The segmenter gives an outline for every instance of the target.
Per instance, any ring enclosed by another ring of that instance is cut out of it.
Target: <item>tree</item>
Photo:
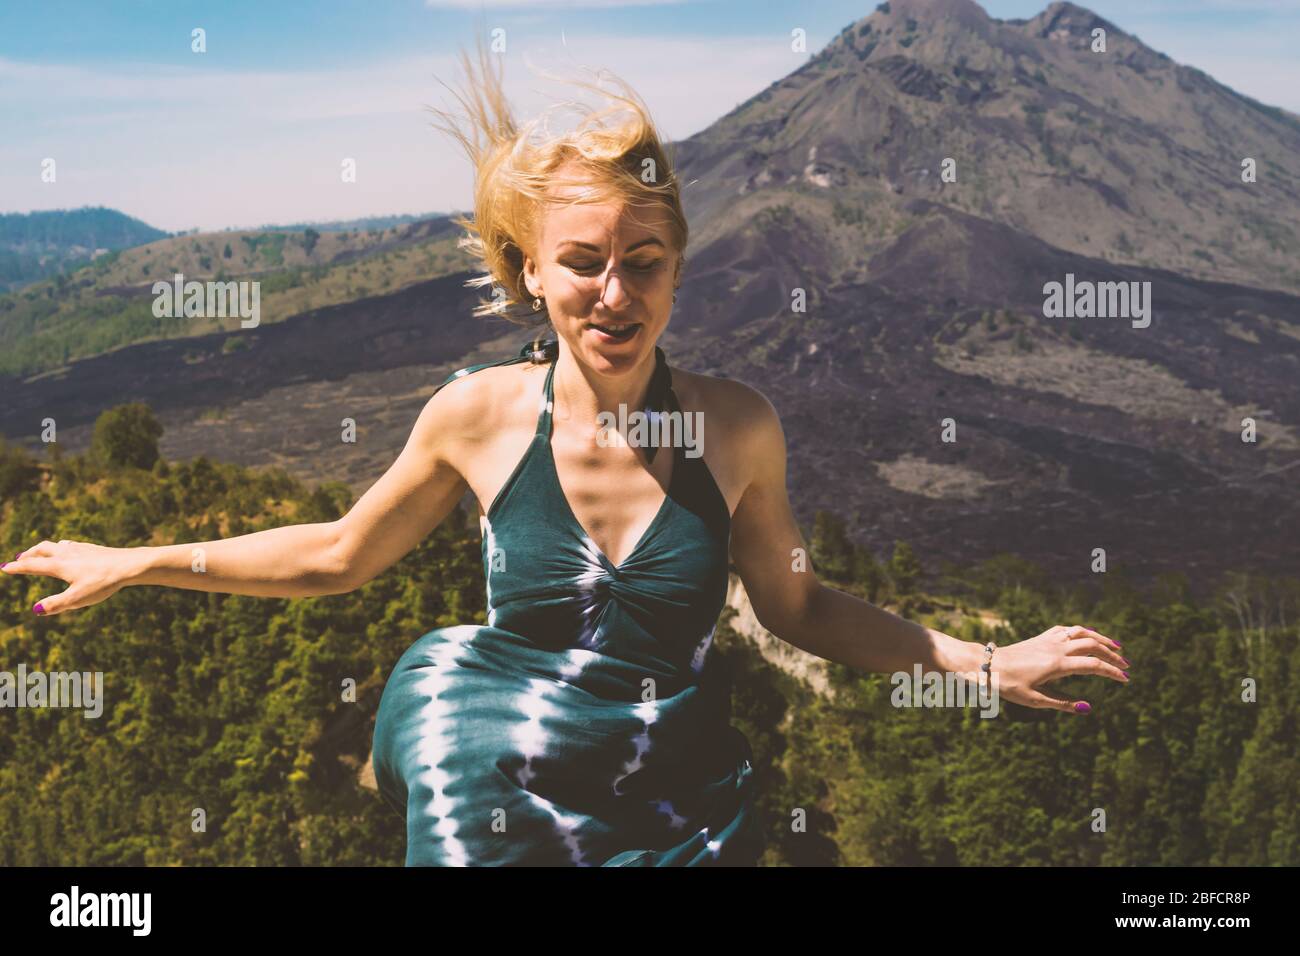
[[[320,238],[320,233],[310,227],[304,231],[304,248],[306,253],[310,256]]]
[[[8,500],[15,497],[21,492],[37,489],[40,471],[31,455],[22,446],[9,444],[0,436],[0,500]]]
[[[118,406],[101,413],[95,423],[91,445],[92,455],[109,464],[150,470],[159,458],[158,441],[164,430],[148,405],[139,402]]]
[[[886,582],[886,574],[884,569],[869,550],[862,548],[855,548],[853,558],[853,580],[864,587],[867,592],[867,598],[872,603],[877,603]]]
[[[226,259],[230,259],[232,256],[232,249],[228,241],[224,247],[222,255]]]
[[[844,580],[851,574],[853,567],[853,546],[846,533],[843,520],[836,515],[820,509],[815,512],[811,548],[811,556],[814,568],[818,574],[830,578]]]
[[[889,565],[889,574],[899,594],[905,594],[911,591],[920,575],[922,570],[920,564],[911,548],[907,543],[896,539],[893,552]]]

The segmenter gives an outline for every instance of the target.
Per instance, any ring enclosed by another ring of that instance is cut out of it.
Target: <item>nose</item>
[[[601,303],[612,311],[626,307],[631,301],[624,286],[623,281],[618,269],[612,267],[607,273],[604,287],[601,298]]]

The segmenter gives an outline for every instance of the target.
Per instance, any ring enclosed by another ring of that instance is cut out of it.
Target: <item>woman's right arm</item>
[[[475,407],[484,392],[468,379],[441,389],[424,407],[401,454],[387,472],[358,500],[348,514],[336,521],[286,526],[214,541],[153,547],[113,548],[78,541],[41,542],[4,566],[4,573],[49,575],[70,583],[66,591],[41,600],[42,613],[51,614],[92,605],[131,585],[157,585],[214,592],[283,598],[345,593],[356,589],[401,559],[452,511],[468,487],[451,463],[456,443],[464,440],[462,422],[481,422],[485,411]]]

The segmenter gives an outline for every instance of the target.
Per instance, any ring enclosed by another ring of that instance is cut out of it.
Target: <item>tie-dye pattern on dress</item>
[[[755,814],[752,754],[747,738],[730,724],[730,690],[710,647],[727,588],[730,511],[702,456],[690,457],[678,442],[666,501],[625,561],[615,567],[583,531],[561,490],[550,446],[556,341],[526,344],[515,358],[462,369],[446,381],[485,367],[549,360],[534,439],[481,521],[489,624],[440,627],[419,638],[400,658],[386,685],[375,724],[373,763],[381,794],[407,820],[407,865],[559,865],[594,866],[754,865],[764,842]],[[658,346],[647,410],[680,411],[663,352]]]

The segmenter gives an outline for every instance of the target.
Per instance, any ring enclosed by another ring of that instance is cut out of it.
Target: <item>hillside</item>
[[[1028,21],[994,21],[972,0],[896,0],[853,24],[804,65],[684,143],[679,154],[693,228],[698,258],[716,242],[735,243],[744,230],[757,233],[749,245],[801,238],[801,254],[790,264],[824,282],[871,281],[871,256],[889,247],[908,226],[907,201],[918,198],[1013,228],[1071,255],[1296,294],[1300,286],[1300,117],[1243,97],[1199,71],[1176,63],[1088,10],[1058,1]],[[761,218],[763,209],[789,203],[793,222],[774,224]],[[1090,51],[1092,30],[1106,30],[1106,53]],[[1241,181],[1243,158],[1256,160],[1256,183]],[[955,182],[943,181],[943,160],[952,159]]]
[[[42,211],[25,214],[0,214],[0,292],[15,290],[41,279],[72,271],[104,254],[148,243],[166,237],[167,233],[117,211],[100,207],[73,210]]]
[[[1105,551],[1108,570],[1146,581],[1173,570],[1206,588],[1231,570],[1290,573],[1300,566],[1300,387],[1300,243],[1300,119],[1242,96],[1079,6],[1056,2],[1030,20],[994,20],[971,0],[895,0],[852,24],[804,64],[676,148],[692,238],[683,285],[662,345],[675,366],[750,382],[779,409],[788,440],[790,500],[800,521],[830,507],[845,514],[853,540],[882,554],[896,537],[911,541],[930,567],[1015,552],[1073,583],[1094,583],[1096,549]],[[241,464],[277,463],[304,480],[338,479],[360,494],[394,461],[431,389],[453,369],[513,354],[524,335],[506,324],[471,319],[470,266],[445,218],[366,234],[277,232],[178,237],[104,258],[60,288],[48,282],[0,299],[0,433],[35,448],[43,419],[54,417],[65,448],[84,448],[96,413],[112,401],[147,400],[166,424],[165,454],[180,459],[213,452]],[[179,270],[190,276],[258,277],[263,283],[261,328],[240,330],[237,319],[154,319],[148,310],[150,284]],[[1149,291],[1146,326],[1121,317],[1048,318],[1043,287],[1072,278]],[[337,440],[342,418],[358,420],[358,443]],[[1256,182],[1242,182],[1241,159],[1256,160]],[[1106,32],[1105,53],[1090,49],[1096,29]]]
[[[1079,677],[1050,686],[1064,696],[1085,696],[1095,709],[1086,719],[1003,703],[995,720],[972,709],[894,708],[890,677],[829,665],[815,689],[803,683],[805,660],[787,650],[772,664],[773,644],[727,608],[714,645],[732,687],[730,720],[751,742],[769,865],[1295,866],[1300,843],[1292,797],[1297,785],[1294,715],[1297,595],[1295,582],[1237,581],[1213,596],[1193,597],[1176,576],[1145,592],[1113,580],[1089,596],[1052,583],[1042,569],[999,557],[948,578],[940,595],[916,589],[908,561],[879,567],[822,514],[809,537],[813,564],[826,581],[969,640],[1024,640],[1061,621],[1083,620],[1121,639],[1134,667],[1130,685]],[[289,600],[134,586],[95,606],[40,619],[31,604],[60,587],[49,577],[0,574],[0,651],[28,671],[103,672],[102,712],[94,719],[57,707],[9,709],[0,723],[0,866],[398,866],[404,855],[403,819],[361,783],[383,685],[402,651],[433,627],[486,622],[479,529],[464,515],[445,523],[394,566],[353,593]],[[199,542],[295,523],[334,520],[353,503],[347,489],[326,484],[311,490],[278,469],[248,470],[203,458],[173,463],[121,435],[100,447],[148,451],[137,467],[102,454],[62,455],[57,446],[35,463],[0,443],[0,543],[9,555],[43,538],[85,540],[119,547]],[[1240,702],[1241,674],[1272,675],[1258,705]],[[1112,823],[1103,840],[1087,825],[1094,806],[1105,805]],[[792,808],[804,810],[806,831],[790,827]],[[748,603],[733,585],[730,603],[743,611]]]
[[[454,226],[445,218],[365,231],[249,231],[194,234],[165,239],[97,258],[92,267],[0,298],[0,375],[26,377],[140,342],[183,339],[224,330],[240,330],[240,317],[156,317],[153,313],[153,284],[158,281],[172,283],[177,272],[188,280],[259,281],[260,325],[270,325],[324,306],[354,302],[467,268],[470,262],[457,247]]]

